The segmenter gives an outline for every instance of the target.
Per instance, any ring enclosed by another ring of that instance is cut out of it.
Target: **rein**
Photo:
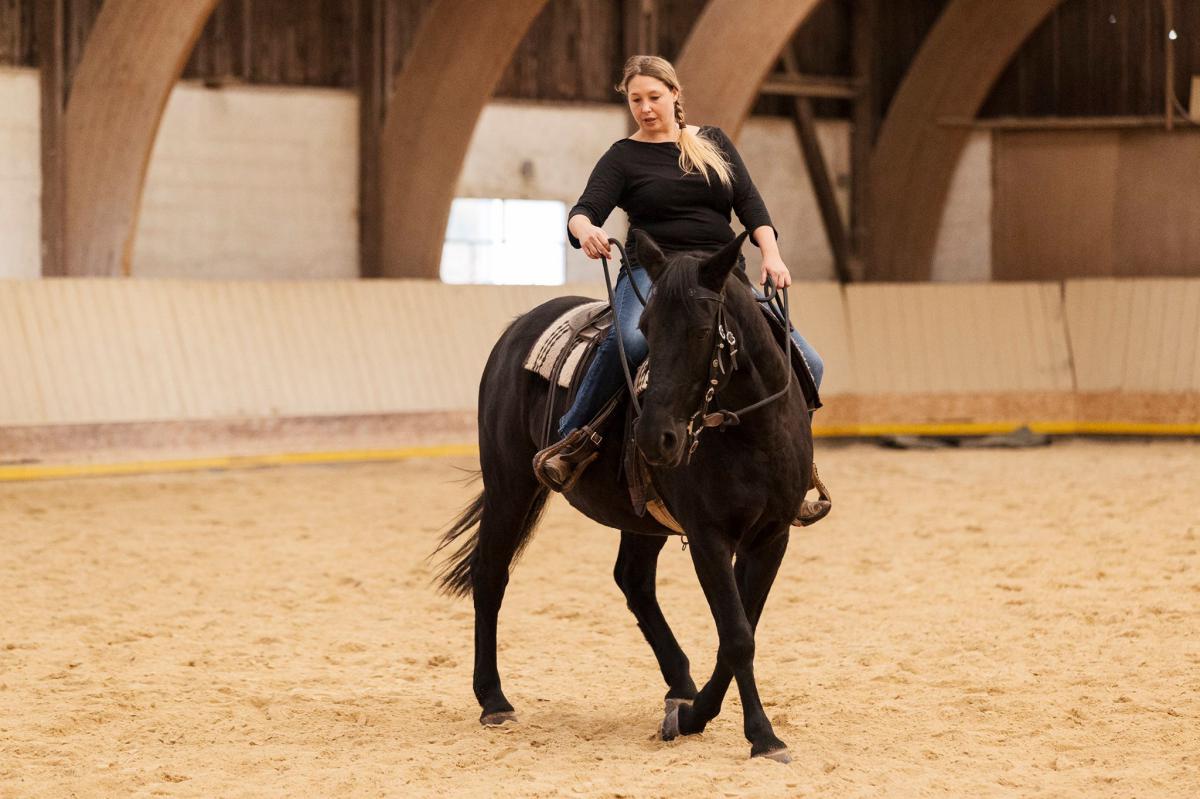
[[[601,256],[609,303],[613,314],[613,334],[616,336],[620,358],[631,402],[637,416],[641,415],[641,407],[637,397],[636,389],[625,352],[620,322],[618,318],[613,285],[610,274],[607,258]],[[628,257],[622,244],[616,238],[610,238],[609,243],[614,245],[619,249],[622,259],[621,270],[627,272],[630,285],[641,306],[645,307],[647,301],[642,296],[630,269]]]
[[[720,429],[741,424],[741,417],[774,402],[787,394],[791,385],[790,365],[787,360],[788,339],[783,337],[785,384],[780,390],[737,411],[718,410],[708,414],[709,406],[737,369],[737,340],[726,319],[724,290],[719,293],[700,287],[690,287],[688,293],[692,298],[717,302],[716,323],[717,335],[710,364],[707,386],[700,408],[690,417],[687,428],[689,443],[687,457],[688,463],[699,445],[699,435],[706,428],[714,427]],[[641,408],[626,356],[619,320],[616,316],[615,296],[607,259],[601,256],[609,302],[613,310],[615,334],[628,392],[636,415],[641,415]],[[755,297],[757,302],[768,305],[771,312],[782,320],[786,331],[790,318],[787,289],[780,291],[768,276],[766,293],[761,297]],[[611,237],[609,243],[615,245],[621,253],[622,263],[621,269],[629,273],[628,258],[622,243]],[[632,274],[628,274],[630,285],[639,302],[645,308],[646,300],[640,293]],[[729,369],[725,363],[725,352],[728,347]]]

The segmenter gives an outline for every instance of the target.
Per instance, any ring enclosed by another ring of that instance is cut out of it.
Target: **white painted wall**
[[[183,82],[172,93],[152,155],[134,248],[134,276],[239,279],[355,277],[358,269],[358,105],[352,92],[323,90],[236,87],[213,90]],[[456,191],[458,196],[555,199],[570,207],[582,191],[594,163],[613,142],[627,134],[627,115],[623,107],[500,101],[488,105],[478,125]],[[0,70],[0,277],[36,277],[40,272],[39,96],[36,70]],[[799,280],[824,280],[833,277],[832,259],[791,122],[758,117],[748,122],[737,144],[779,230],[783,257]],[[955,176],[935,255],[934,278],[943,281],[985,281],[991,276],[991,136],[985,130],[974,134]],[[844,209],[848,199],[849,124],[824,121],[817,128]],[[599,280],[598,265],[569,248],[567,273],[570,283]],[[623,213],[617,210],[605,227],[622,240],[627,229]]]
[[[803,159],[794,125],[789,119],[767,117],[750,119],[744,127],[737,146],[766,204],[778,231],[781,254],[793,275],[800,280],[836,280],[834,264],[815,195]],[[848,218],[850,155],[850,124],[838,121],[822,121],[817,123],[817,134],[844,218]],[[757,265],[757,259],[752,259],[752,266]]]
[[[937,241],[932,268],[932,280],[946,282],[969,282],[990,281],[992,274],[991,244],[992,228],[993,182],[992,136],[991,131],[979,130],[973,132],[954,174]]]
[[[35,278],[41,274],[40,209],[41,174],[40,159],[40,94],[37,70],[2,68],[0,72],[0,278]]]
[[[172,92],[152,154],[134,248],[132,272],[135,277],[178,277],[218,279],[347,278],[358,275],[358,103],[353,93],[343,91],[242,87],[211,90],[194,83],[182,83]]]

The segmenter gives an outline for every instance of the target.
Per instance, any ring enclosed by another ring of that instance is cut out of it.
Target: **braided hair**
[[[625,95],[629,82],[636,76],[642,75],[654,78],[678,92],[674,105],[674,118],[680,130],[678,145],[680,150],[679,167],[684,174],[700,173],[710,185],[713,175],[727,188],[732,187],[732,170],[728,159],[719,147],[707,138],[688,130],[683,100],[683,94],[674,68],[668,60],[656,56],[638,55],[629,58],[624,67],[622,80],[615,89]]]

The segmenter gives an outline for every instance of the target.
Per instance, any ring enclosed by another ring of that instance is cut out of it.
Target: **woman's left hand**
[[[793,282],[789,271],[778,254],[764,255],[762,262],[762,269],[760,277],[760,284],[765,285],[769,276],[778,289],[788,288]]]

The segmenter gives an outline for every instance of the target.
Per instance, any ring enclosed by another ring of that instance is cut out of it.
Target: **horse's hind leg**
[[[484,502],[481,513],[476,550],[471,565],[470,575],[475,612],[475,653],[473,689],[482,709],[481,724],[496,725],[516,719],[514,709],[503,694],[497,663],[497,619],[508,581],[510,565],[527,540],[543,509],[547,493],[538,483],[530,470],[492,471],[484,466]]]
[[[626,598],[627,604],[644,636],[654,652],[668,687],[666,698],[668,706],[681,700],[690,701],[696,696],[696,688],[691,676],[689,661],[679,645],[663,615],[656,596],[656,570],[658,557],[667,539],[659,536],[649,536],[623,531],[618,555],[614,570],[614,578]]]

